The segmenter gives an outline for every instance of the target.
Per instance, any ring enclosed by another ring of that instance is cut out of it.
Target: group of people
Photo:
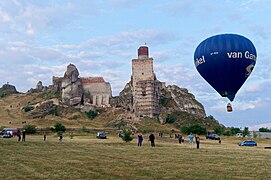
[[[195,137],[196,147],[198,149],[199,149],[200,141],[200,139],[198,135],[194,136],[192,133],[188,136],[189,142],[190,145],[191,143],[191,148],[193,148],[194,139]],[[155,147],[155,137],[153,133],[152,132],[149,136],[149,140],[151,144],[151,147]],[[178,138],[179,144],[184,143],[184,137],[181,132],[177,135],[174,136],[177,138]],[[143,136],[140,132],[138,135],[138,146],[142,146],[143,138]],[[160,132],[159,131],[159,136],[162,137]]]
[[[151,147],[155,147],[155,143],[154,140],[155,142],[155,137],[153,133],[152,132],[149,136],[149,140],[151,143]],[[140,132],[138,135],[138,146],[142,146],[143,138],[143,136]]]
[[[23,129],[22,133],[20,132],[19,130],[17,134],[18,138],[18,142],[20,142],[22,138],[22,141],[25,142],[26,135],[26,131],[24,130]],[[21,136],[22,134],[22,137]]]

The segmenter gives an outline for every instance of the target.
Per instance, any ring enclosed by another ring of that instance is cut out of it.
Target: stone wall
[[[97,106],[110,106],[110,99],[112,94],[111,87],[111,86],[109,82],[105,82],[103,78],[101,77],[90,77],[86,78],[81,78],[82,83],[85,96],[84,97],[84,101]]]

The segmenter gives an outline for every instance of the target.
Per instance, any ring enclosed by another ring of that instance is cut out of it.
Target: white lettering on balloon
[[[245,57],[247,59],[256,61],[256,55],[253,54],[248,51],[247,50],[244,54],[244,57],[242,52],[228,52],[227,55],[229,59],[237,59]]]
[[[196,61],[194,62],[196,67],[200,65],[201,64],[205,63],[205,57],[203,56],[199,57],[201,58],[196,58]]]

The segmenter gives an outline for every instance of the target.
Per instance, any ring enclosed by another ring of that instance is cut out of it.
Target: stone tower
[[[156,80],[156,77],[153,70],[153,58],[149,58],[148,47],[146,46],[140,46],[138,50],[138,59],[133,59],[132,62],[132,83],[133,105],[133,112],[134,110],[136,116],[138,117],[143,116],[155,117],[160,114],[159,113],[159,102],[160,92],[162,85],[161,81]]]

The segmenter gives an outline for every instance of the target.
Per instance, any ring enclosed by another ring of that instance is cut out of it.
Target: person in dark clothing
[[[46,135],[46,131],[44,134],[44,141],[46,141],[47,136]]]
[[[21,140],[21,132],[19,131],[17,135],[18,137],[18,142],[22,141]]]
[[[25,141],[26,133],[25,129],[24,131],[23,129],[22,136],[22,141]]]
[[[182,142],[182,135],[183,134],[179,133],[178,138],[179,144],[183,143]]]
[[[155,142],[154,144],[155,137],[153,133],[151,133],[149,137],[149,141],[151,142],[151,146],[154,147],[155,146]]]
[[[143,137],[141,133],[139,134],[138,135],[138,146],[142,146]]]
[[[62,144],[62,141],[63,137],[61,132],[59,136],[60,144]]]
[[[196,146],[198,150],[199,148],[200,140],[198,135],[197,137],[196,135],[195,141],[196,139]]]

